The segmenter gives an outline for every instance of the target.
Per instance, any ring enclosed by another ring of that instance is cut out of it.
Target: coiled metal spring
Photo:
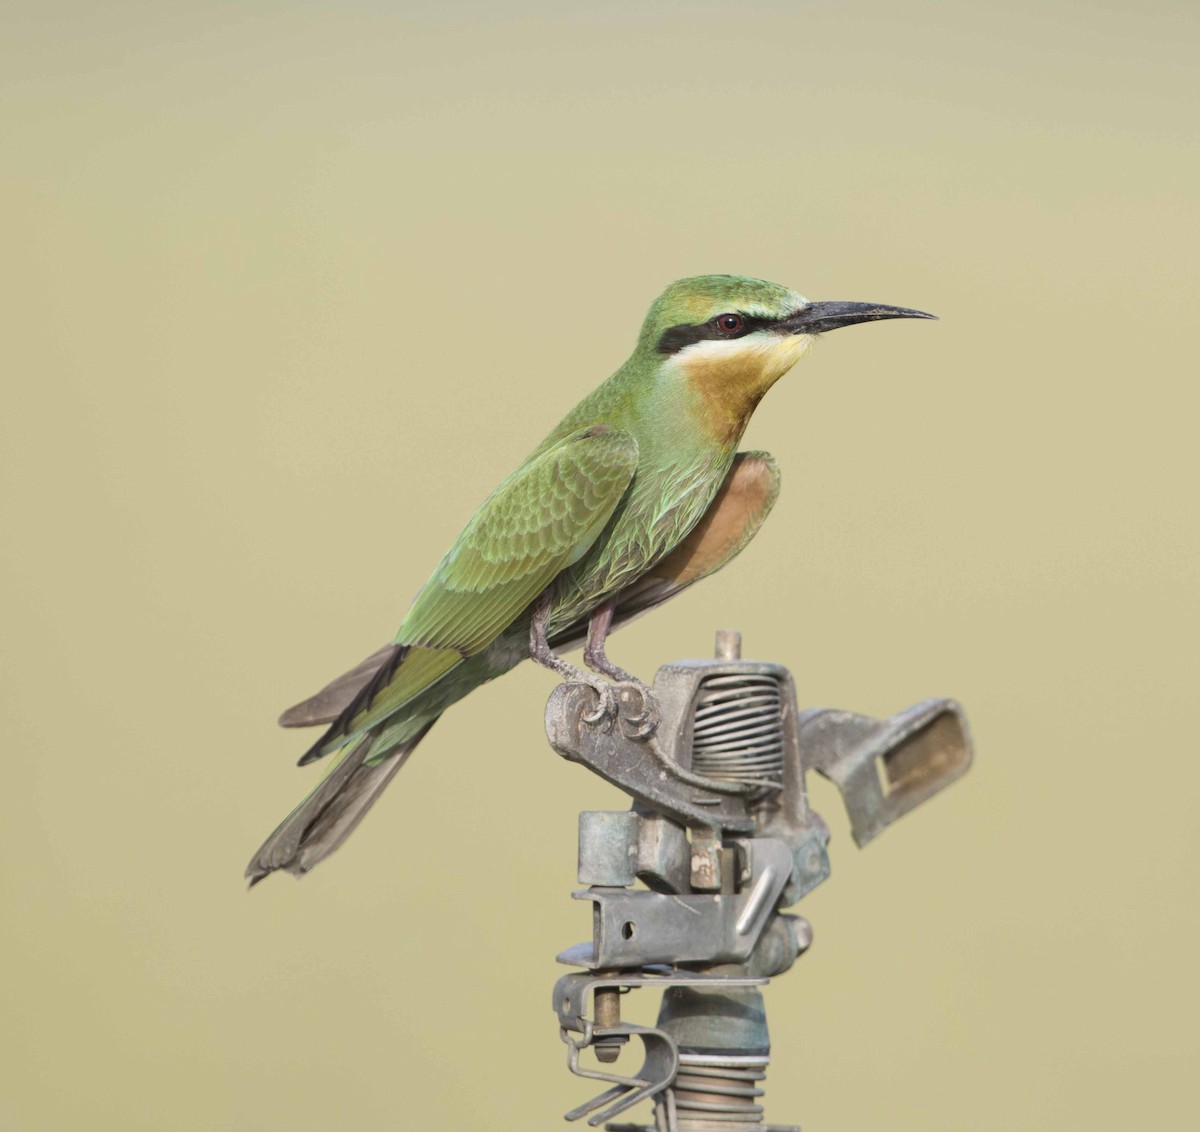
[[[695,706],[692,736],[692,769],[697,774],[717,780],[743,783],[751,787],[750,800],[757,800],[782,788],[783,758],[782,692],[779,680],[773,675],[749,672],[717,675],[703,678]]]
[[[681,1053],[678,1074],[671,1088],[675,1122],[679,1132],[717,1127],[723,1129],[762,1128],[763,1106],[757,1101],[765,1093],[761,1087],[770,1058],[765,1055],[724,1055]]]

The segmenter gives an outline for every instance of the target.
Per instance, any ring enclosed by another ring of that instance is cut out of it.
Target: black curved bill
[[[935,315],[913,309],[861,302],[812,302],[799,311],[774,325],[778,332],[797,334],[801,333],[814,334],[864,322],[903,318],[936,319]]]

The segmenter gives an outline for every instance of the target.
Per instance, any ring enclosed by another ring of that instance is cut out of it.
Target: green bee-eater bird
[[[253,884],[278,868],[302,875],[341,845],[445,708],[526,658],[594,687],[600,696],[597,721],[615,705],[604,677],[641,684],[610,662],[604,653],[607,632],[718,570],[741,551],[758,530],[777,497],[780,475],[768,453],[736,451],[744,430],[761,397],[804,354],[817,334],[844,326],[881,319],[935,317],[915,310],[857,302],[810,302],[786,287],[746,277],[710,274],[672,283],[650,307],[632,355],[611,377],[583,399],[477,510],[409,608],[392,643],[281,717],[282,726],[330,725],[299,762],[333,757],[331,772],[262,845],[246,871]],[[554,651],[583,641],[587,673],[559,658]]]

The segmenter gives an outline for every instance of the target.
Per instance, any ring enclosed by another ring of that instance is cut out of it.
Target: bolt
[[[600,987],[594,991],[595,1029],[609,1029],[620,1025],[621,1018],[620,993],[618,987]],[[614,1034],[596,1038],[593,1043],[593,1048],[598,1061],[605,1063],[617,1062],[621,1048],[627,1040],[627,1035]]]
[[[732,661],[741,659],[741,632],[736,630],[716,630],[715,658],[719,660]]]

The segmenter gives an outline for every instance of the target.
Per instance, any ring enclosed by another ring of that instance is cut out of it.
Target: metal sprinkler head
[[[761,987],[791,966],[813,941],[808,921],[782,912],[830,876],[827,825],[808,805],[805,774],[813,769],[838,785],[859,846],[966,772],[973,756],[966,718],[952,699],[926,700],[884,721],[827,708],[799,711],[792,675],[780,665],[741,659],[741,633],[724,630],[717,633],[715,659],[682,661],[659,668],[653,687],[656,729],[589,724],[588,689],[564,683],[552,692],[546,710],[547,737],[560,756],[583,765],[632,796],[631,810],[580,813],[577,898],[592,903],[592,939],[559,954],[559,962],[584,969],[557,980],[554,1005],[572,1073],[610,1083],[607,1090],[565,1115],[599,1126],[644,1100],[654,1101],[654,1126],[608,1124],[608,1128],[652,1132],[715,1132],[735,1126],[745,1132],[786,1132],[794,1127],[764,1124],[761,1098],[771,1050]],[[646,1028],[621,1021],[620,994],[653,986],[664,992],[657,1023]],[[645,1058],[635,1075],[588,1067],[580,1057],[590,1049],[601,1066],[612,1065],[636,1036]]]

